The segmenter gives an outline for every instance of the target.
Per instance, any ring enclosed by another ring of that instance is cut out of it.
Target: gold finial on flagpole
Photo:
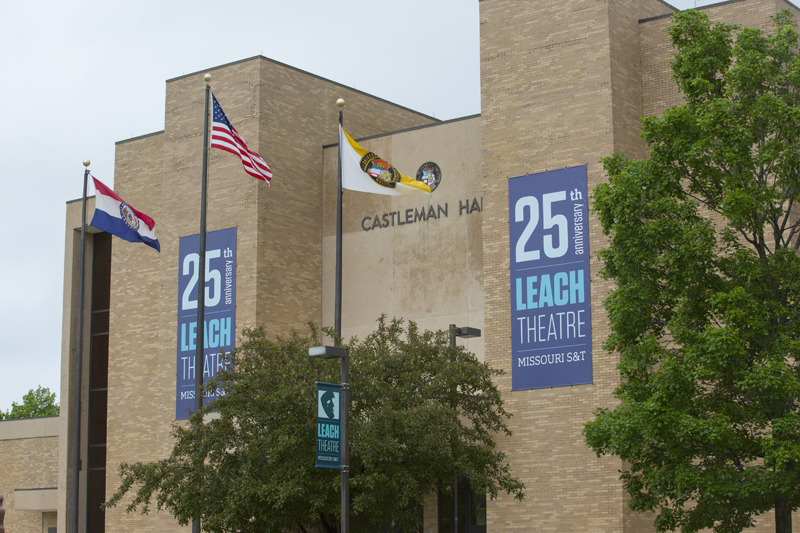
[[[336,102],[336,104],[340,109],[344,107],[345,105],[345,100],[341,98],[339,98]]]
[[[207,73],[206,73],[203,78],[206,83],[210,83],[210,82],[212,78],[211,74]]]
[[[85,167],[89,167],[91,163],[89,159],[85,159],[83,162],[83,164]]]

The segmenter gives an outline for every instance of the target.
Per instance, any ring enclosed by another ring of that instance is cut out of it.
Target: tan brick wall
[[[640,32],[642,43],[642,55],[644,95],[644,116],[657,115],[669,107],[683,104],[683,98],[672,78],[672,71],[670,66],[674,53],[667,30],[671,23],[671,19],[666,18],[640,23]],[[780,10],[791,9],[796,21],[800,21],[800,11],[782,0],[748,0],[709,6],[700,9],[712,20],[747,27],[759,28],[765,31],[771,31],[772,27],[771,17]],[[756,527],[747,530],[768,533],[774,530],[774,513],[770,512],[756,519]],[[647,526],[647,517],[625,517],[632,524],[636,523],[638,529]],[[800,518],[800,513],[794,513],[795,524]],[[718,214],[711,217],[718,219]]]
[[[667,30],[671,23],[670,17],[644,22],[640,25],[640,33],[642,53],[642,81],[644,89],[643,116],[658,115],[669,107],[681,104],[684,100],[672,78],[673,73],[670,66],[674,53]],[[783,9],[790,9],[793,13],[796,21],[800,22],[800,11],[781,0],[747,0],[708,6],[701,9],[711,20],[748,27],[754,27],[769,31],[772,27],[771,16]]]
[[[485,0],[481,1],[482,157],[485,211],[483,216],[486,360],[508,373],[499,383],[511,412],[513,436],[500,442],[515,473],[526,483],[528,498],[520,504],[504,496],[488,505],[490,528],[500,531],[651,531],[652,516],[626,515],[625,498],[617,475],[624,465],[613,456],[599,459],[586,449],[580,429],[596,407],[614,405],[613,390],[618,383],[617,355],[604,353],[600,345],[609,332],[601,301],[612,286],[596,276],[600,266],[595,258],[591,266],[594,383],[590,385],[511,392],[508,212],[507,178],[558,168],[586,164],[590,191],[605,178],[598,160],[618,149],[634,157],[644,156],[644,147],[639,138],[638,116],[661,112],[666,106],[680,103],[668,66],[671,56],[665,31],[668,18],[638,24],[638,20],[670,12],[662,3],[622,0],[578,1],[545,1]],[[761,24],[775,9],[775,1],[751,0],[708,8],[709,15],[744,24]],[[589,231],[592,256],[605,244],[598,221],[592,218]]]
[[[43,513],[42,526],[42,533],[48,533],[49,529],[52,528],[57,527],[57,513],[53,512]]]
[[[624,515],[625,499],[617,476],[622,463],[614,458],[597,459],[584,446],[581,428],[597,406],[613,405],[617,357],[599,348],[608,332],[601,301],[611,286],[596,277],[599,262],[592,260],[594,383],[590,385],[511,393],[509,265],[507,178],[566,166],[587,165],[590,190],[604,179],[599,159],[617,149],[637,157],[645,152],[639,136],[638,116],[657,113],[681,101],[668,66],[672,53],[666,31],[669,19],[637,21],[670,12],[659,0],[484,0],[480,1],[482,104],[479,139],[469,126],[463,145],[474,150],[464,156],[479,172],[450,192],[483,197],[483,214],[447,231],[468,236],[471,243],[452,257],[463,258],[468,273],[480,261],[485,267],[464,294],[450,294],[444,286],[441,301],[463,298],[471,318],[483,323],[485,359],[508,373],[499,383],[512,413],[513,437],[501,441],[515,472],[527,485],[527,498],[522,504],[505,497],[489,504],[488,517],[491,531],[648,531],[647,518]],[[330,158],[323,158],[322,145],[336,142],[336,98],[346,98],[345,126],[355,138],[431,123],[431,118],[265,58],[255,58],[211,69],[213,90],[238,131],[271,165],[275,175],[271,188],[245,174],[237,157],[215,149],[210,155],[208,230],[238,227],[237,328],[263,324],[273,335],[323,319],[323,280],[333,272],[324,244],[329,237],[330,193]],[[117,144],[115,188],[124,199],[154,218],[163,253],[114,239],[112,273],[107,494],[116,490],[118,463],[166,457],[171,447],[170,428],[174,420],[178,238],[198,233],[204,72],[167,81],[164,131]],[[71,310],[77,288],[76,205],[68,211],[62,385],[65,413],[70,413],[75,319]],[[705,8],[712,18],[769,28],[769,15],[788,5],[781,0],[747,0]],[[106,513],[107,531],[171,531],[179,529],[169,514],[128,515],[119,507]],[[414,161],[427,148],[429,131],[423,131],[367,141],[394,162]],[[67,415],[61,422],[59,528],[67,518],[71,423]],[[416,268],[420,262],[402,259],[414,241],[399,234],[389,256],[394,268]],[[350,209],[384,213],[383,200],[345,195]],[[410,297],[389,307],[448,321]],[[594,255],[605,243],[596,220],[590,227],[590,248]],[[348,215],[345,230],[355,237],[359,220]],[[408,287],[409,277],[397,270],[398,287]],[[365,324],[361,315],[350,326],[354,332]],[[474,287],[482,288],[481,298],[473,297]],[[475,246],[476,227],[482,242]]]
[[[504,496],[488,504],[488,521],[497,531],[622,531],[622,490],[617,480],[621,463],[615,458],[598,459],[586,447],[580,430],[597,406],[613,403],[611,394],[619,379],[616,372],[617,355],[605,354],[599,347],[607,332],[601,301],[610,286],[595,277],[599,264],[593,258],[591,268],[594,384],[581,386],[511,392],[508,202],[507,178],[568,166],[587,165],[590,190],[604,178],[598,160],[615,149],[610,38],[610,4],[619,20],[616,2],[559,1],[549,0],[536,2],[485,0],[481,3],[482,154],[485,211],[483,221],[486,348],[486,360],[507,373],[498,383],[512,414],[513,437],[500,440],[515,473],[526,485],[527,498],[521,503]],[[604,243],[596,222],[591,223],[588,240],[592,255]],[[623,65],[615,66],[614,74],[624,79]],[[624,116],[631,113],[621,103],[617,107]],[[630,33],[618,20],[618,32]]]
[[[64,269],[65,273],[63,303],[62,334],[61,379],[59,430],[58,481],[59,494],[57,518],[59,531],[64,531],[71,522],[71,504],[73,432],[73,416],[75,409],[75,378],[77,341],[76,337],[79,277],[81,210],[82,200],[68,201],[66,208]],[[86,283],[84,289],[84,302],[83,331],[81,413],[81,432],[83,444],[81,459],[85,464],[87,460],[86,438],[87,432],[87,419],[89,364],[90,313],[91,283]],[[91,232],[87,229],[85,252],[86,256],[85,275],[86,279],[91,279],[92,269],[93,238]],[[86,469],[79,474],[79,501],[86,501]],[[86,222],[89,223],[94,209],[94,197],[89,197],[86,203]],[[79,512],[79,528],[84,517]]]
[[[345,337],[356,336],[363,338],[375,329],[376,321],[381,314],[415,321],[422,328],[431,330],[446,329],[450,323],[483,329],[482,239],[480,203],[481,199],[480,164],[480,117],[470,117],[412,131],[402,132],[361,141],[361,146],[380,155],[405,174],[415,177],[418,167],[429,161],[437,163],[441,171],[441,182],[431,195],[419,194],[388,196],[345,190],[343,196],[343,233],[342,332]],[[337,146],[325,149],[323,243],[323,325],[334,326],[334,291]],[[376,215],[424,210],[428,213],[432,207],[439,217],[407,224],[394,224],[365,231],[361,224],[367,216],[370,229]],[[479,357],[483,358],[483,338],[458,341]],[[459,209],[466,204],[475,209]],[[440,207],[447,210],[446,217]]]
[[[231,121],[250,147],[264,156],[274,173],[272,188],[245,173],[237,156],[213,149],[209,158],[207,231],[237,226],[237,332],[248,326],[263,325],[273,335],[304,327],[307,320],[321,321],[322,229],[322,144],[336,140],[336,98],[347,99],[348,126],[357,136],[429,123],[434,119],[275,62],[259,57],[211,69],[212,90]],[[148,461],[166,457],[173,446],[169,431],[174,421],[179,237],[199,232],[199,217],[204,88],[203,72],[167,81],[164,131],[117,144],[115,191],[128,202],[154,218],[162,252],[115,239],[112,250],[112,277],[109,364],[107,495],[113,494],[119,483],[117,469],[120,462]],[[106,512],[107,531],[172,531],[179,528],[168,512],[144,516],[124,513],[124,503]]]
[[[665,4],[657,0],[620,0],[608,3],[609,16],[610,50],[613,119],[615,149],[625,153],[632,157],[645,157],[644,142],[639,137],[640,131],[639,120],[643,113],[643,91],[641,54],[638,21],[643,18],[658,16],[672,12]]]
[[[679,104],[683,101],[673,80],[670,64],[674,53],[666,29],[671,23],[671,18],[663,18],[639,24],[640,30],[643,97],[643,116],[657,115],[667,108]]]
[[[44,513],[33,510],[16,510],[15,505],[15,490],[36,489],[50,489],[58,486],[58,418],[0,421],[0,492],[4,497],[3,505],[6,510],[4,521],[5,531],[12,533],[38,533],[42,531],[44,514],[54,517],[54,513]]]
[[[51,527],[57,527],[57,517],[56,513],[42,513],[42,533],[47,533]]]
[[[268,61],[261,61],[261,86],[259,99],[261,111],[261,140],[266,149],[262,152],[272,166],[275,176],[271,190],[261,189],[260,200],[266,207],[259,212],[258,284],[259,288],[258,323],[268,325],[270,331],[276,334],[294,328],[302,328],[308,320],[321,321],[322,260],[322,144],[337,142],[338,109],[334,102],[340,97],[345,99],[345,129],[353,136],[360,137],[435,122],[430,118],[396,106],[341,85],[331,83],[292,68]]]
[[[435,533],[439,531],[438,522],[438,494],[435,492],[431,492],[426,499],[426,505],[424,512],[423,528],[422,533]]]

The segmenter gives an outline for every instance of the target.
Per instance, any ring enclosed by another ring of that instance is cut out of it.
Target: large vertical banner
[[[509,179],[510,280],[512,329],[512,390],[530,389],[592,383],[590,277],[588,237],[588,189],[586,167],[580,166]]]
[[[225,363],[219,353],[229,353],[235,342],[236,273],[236,227],[207,233],[206,247],[204,292],[205,296],[204,361],[200,364],[204,382],[209,381]],[[180,237],[179,252],[178,315],[177,348],[176,419],[186,419],[194,409],[196,360],[198,283],[199,271],[199,235]],[[203,403],[216,399],[217,394],[207,394]]]

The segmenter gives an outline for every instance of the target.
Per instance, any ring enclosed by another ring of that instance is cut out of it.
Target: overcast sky
[[[90,0],[2,0],[0,95],[5,106],[6,126],[0,130],[2,192],[0,196],[0,216],[5,229],[0,236],[0,247],[7,259],[0,261],[0,280],[6,280],[0,301],[0,409],[7,410],[30,389],[42,385],[59,392],[63,279],[65,203],[81,196],[83,159],[90,158],[92,174],[112,187],[115,142],[164,129],[165,80],[259,54],[442,119],[448,119],[480,113],[478,0],[292,0],[231,1],[225,4],[203,0],[94,1]],[[717,3],[710,0],[677,0],[671,4],[680,9]]]

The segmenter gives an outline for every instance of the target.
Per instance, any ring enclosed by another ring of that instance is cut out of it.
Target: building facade
[[[584,169],[587,194],[605,179],[599,160],[617,150],[635,158],[647,156],[637,120],[682,102],[668,65],[673,55],[667,31],[674,8],[659,0],[480,0],[481,72],[481,114],[444,122],[269,59],[256,57],[167,81],[164,130],[116,144],[115,192],[156,220],[162,253],[89,232],[84,336],[81,423],[80,520],[82,531],[175,531],[181,528],[168,513],[126,514],[123,505],[103,512],[98,507],[118,487],[118,464],[164,458],[171,450],[181,346],[179,316],[184,269],[181,239],[198,233],[205,71],[213,75],[212,89],[240,133],[269,163],[275,175],[272,188],[245,175],[236,156],[212,150],[209,165],[208,231],[236,228],[234,331],[258,324],[275,336],[311,322],[333,325],[337,147],[337,98],[345,98],[344,127],[365,148],[378,153],[407,175],[430,176],[438,182],[433,194],[392,197],[345,191],[343,205],[343,335],[365,337],[381,313],[413,320],[426,329],[442,329],[451,324],[481,328],[483,337],[462,341],[481,359],[506,373],[497,382],[512,417],[510,437],[497,437],[515,475],[527,485],[522,503],[504,495],[487,503],[484,531],[651,532],[653,516],[627,514],[619,472],[626,466],[616,457],[597,458],[585,445],[581,429],[597,407],[614,405],[618,357],[599,348],[609,331],[602,303],[612,284],[596,276],[601,266],[594,254],[606,244],[598,222],[586,212],[586,293],[591,352],[589,382],[529,389],[514,386],[513,315],[519,305],[512,281],[509,179],[566,168]],[[56,520],[58,531],[67,531],[70,519],[72,435],[80,203],[67,206],[60,440],[47,457],[53,471],[40,487],[0,484],[14,496],[6,499],[8,531],[40,531],[17,504],[24,489],[56,488],[55,510],[38,503],[43,531]],[[733,0],[702,9],[714,20],[768,29],[776,11],[795,8],[783,0]],[[430,496],[423,531],[440,531],[438,500]],[[0,421],[0,461],[11,451]],[[756,531],[775,530],[771,516],[760,517]]]

